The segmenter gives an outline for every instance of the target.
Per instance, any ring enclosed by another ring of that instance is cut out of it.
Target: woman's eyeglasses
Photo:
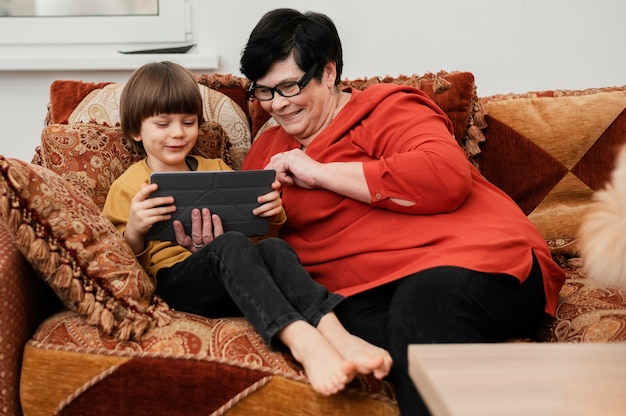
[[[254,97],[260,101],[268,101],[274,99],[274,93],[276,92],[283,97],[287,98],[296,96],[301,93],[302,89],[312,80],[318,65],[316,63],[304,74],[300,80],[296,81],[289,81],[281,83],[273,87],[259,86],[254,83],[249,88],[248,93],[250,97]]]

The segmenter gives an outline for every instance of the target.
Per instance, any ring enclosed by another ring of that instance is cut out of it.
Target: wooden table
[[[409,369],[411,377],[434,415],[492,415],[503,416],[520,415],[541,416],[545,415],[590,416],[626,415],[626,343],[501,343],[497,344],[467,344],[409,345]]]

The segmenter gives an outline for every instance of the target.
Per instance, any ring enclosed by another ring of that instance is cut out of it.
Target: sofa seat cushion
[[[554,342],[626,342],[626,293],[618,288],[609,286],[586,275],[580,265],[580,259],[576,259],[573,265],[564,267],[568,277],[559,295],[560,299],[556,311],[556,320],[547,341]]]
[[[42,324],[26,347],[21,378],[21,399],[25,414],[92,415],[126,414],[141,415],[165,414],[206,415],[229,414],[254,415],[342,415],[349,414],[372,415],[396,415],[397,409],[390,385],[368,376],[355,379],[345,391],[335,396],[327,397],[315,393],[311,388],[302,369],[290,355],[272,351],[244,318],[209,319],[172,310],[172,321],[168,326],[155,328],[141,341],[118,342],[89,325],[75,312],[65,311],[52,316]]]
[[[588,276],[583,266],[582,258],[577,257],[579,252],[577,240],[548,240],[555,261],[563,268],[567,278],[559,294],[555,318],[547,318],[537,336],[539,341],[552,342],[626,342],[626,292],[620,288],[609,286],[602,282]]]

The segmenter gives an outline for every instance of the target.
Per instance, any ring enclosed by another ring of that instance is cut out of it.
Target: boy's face
[[[140,135],[132,138],[142,143],[147,155],[147,161],[151,170],[156,172],[173,171],[185,171],[189,170],[185,162],[185,158],[195,146],[199,132],[197,114],[160,114],[147,118],[142,122]]]

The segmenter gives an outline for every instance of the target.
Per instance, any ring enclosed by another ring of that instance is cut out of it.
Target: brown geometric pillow
[[[613,167],[616,151],[620,144],[626,142],[626,87],[619,87],[573,91],[547,91],[523,94],[493,96],[480,98],[481,104],[485,107],[487,128],[483,131],[487,139],[477,160],[479,168],[484,176],[514,199],[546,239],[576,238],[581,219],[589,206],[593,192],[605,184]]]
[[[91,123],[75,123],[73,124],[52,124],[44,128],[38,153],[39,159],[35,162],[54,171],[92,199],[97,206],[102,209],[111,184],[119,176],[132,164],[145,157],[144,153],[130,140],[123,137],[120,127]],[[208,158],[220,158],[229,163],[228,149],[230,145],[228,138],[221,126],[215,122],[206,122],[201,125],[198,140],[191,153]]]
[[[136,260],[134,255],[119,232],[100,212],[99,208],[84,194],[51,170],[21,161],[0,156],[0,217],[22,253],[37,273],[54,291],[66,307],[83,315],[88,323],[99,327],[103,332],[119,340],[140,339],[149,329],[169,323],[168,306],[154,295],[154,284]]]

